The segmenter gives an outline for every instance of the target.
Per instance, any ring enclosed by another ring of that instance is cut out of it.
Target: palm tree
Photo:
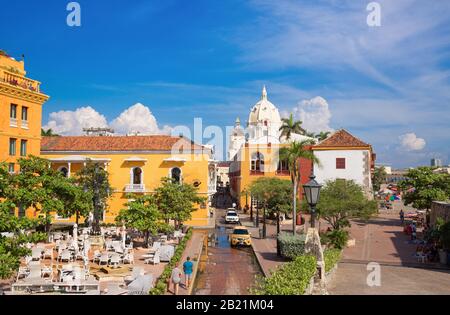
[[[302,158],[310,160],[315,164],[321,165],[319,159],[314,155],[313,151],[306,148],[306,147],[314,144],[314,140],[304,140],[300,142],[295,142],[291,143],[290,147],[284,147],[280,149],[280,160],[287,161],[293,186],[294,187],[293,191],[293,234],[296,234],[297,201],[298,187],[301,178],[301,174],[299,164],[299,159]]]
[[[58,135],[53,133],[53,131],[51,128],[47,130],[41,129],[41,136],[51,137],[60,136]]]
[[[318,141],[322,141],[326,139],[330,134],[330,133],[328,130],[327,132],[323,131],[321,132],[315,136]]]
[[[302,134],[302,135],[307,131],[301,127],[301,126],[303,122],[301,121],[295,121],[292,113],[291,113],[289,118],[283,118],[282,121],[282,125],[279,129],[280,132],[281,130],[280,138],[284,137],[285,135],[286,139],[290,139],[292,133]]]
[[[313,132],[307,132],[306,131],[305,136],[312,138],[316,138],[317,135]]]

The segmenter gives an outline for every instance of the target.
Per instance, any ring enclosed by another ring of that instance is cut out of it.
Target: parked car
[[[239,227],[235,227],[230,237],[230,242],[231,246],[251,246],[251,234],[246,227],[242,226],[237,226]]]
[[[235,209],[229,209],[226,214],[225,217],[225,223],[239,223],[240,221],[239,215],[237,213]]]

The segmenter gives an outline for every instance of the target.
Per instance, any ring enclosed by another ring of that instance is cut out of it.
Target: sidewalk
[[[279,266],[288,261],[282,258],[277,256],[276,237],[276,225],[270,224],[266,224],[266,232],[267,238],[263,239],[259,238],[259,229],[262,229],[263,225],[261,221],[258,228],[254,227],[249,215],[244,214],[240,214],[241,220],[241,224],[247,227],[252,234],[252,247],[256,257],[259,265],[265,277],[267,277]],[[290,229],[292,229],[290,224],[285,224],[281,226],[281,231],[287,231]]]
[[[182,282],[180,283],[178,295],[190,295],[192,291],[198,269],[198,265],[200,258],[202,252],[204,239],[206,236],[203,232],[195,230],[194,229],[192,237],[188,242],[179,265],[180,269],[182,269],[182,265],[186,260],[189,256],[194,264],[193,276],[190,283],[190,287],[188,288],[185,287],[185,279],[183,274],[182,278]],[[165,294],[167,295],[172,295],[173,286],[171,282],[170,287],[170,291]]]

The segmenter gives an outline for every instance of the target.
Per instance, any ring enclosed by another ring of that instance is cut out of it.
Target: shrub
[[[165,267],[161,275],[157,281],[155,287],[150,290],[149,293],[151,295],[161,295],[165,293],[167,288],[167,284],[170,278],[173,269],[176,263],[180,262],[188,240],[192,237],[192,232],[193,234],[192,228],[189,228],[184,238],[180,242],[175,251],[174,255],[169,262]]]
[[[347,230],[337,229],[339,230],[334,230],[329,232],[326,234],[326,238],[328,238],[328,245],[332,245],[335,248],[339,249],[343,249],[346,245],[349,238],[349,234]]]
[[[342,251],[340,249],[334,248],[332,249],[328,249],[324,251],[325,271],[325,272],[329,272],[337,263],[340,260]]]
[[[304,254],[306,235],[302,234],[298,235],[294,235],[287,233],[279,233],[278,240],[280,248],[281,255],[285,258],[291,259],[292,260],[299,256]]]
[[[311,278],[316,274],[316,258],[309,255],[295,257],[295,260],[277,268],[270,277],[261,279],[256,283],[256,288],[251,289],[251,294],[262,295],[300,295],[304,294],[307,287],[309,286]]]

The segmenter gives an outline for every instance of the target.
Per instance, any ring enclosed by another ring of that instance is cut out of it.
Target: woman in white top
[[[179,295],[178,294],[179,283],[181,282],[181,277],[182,273],[180,269],[179,268],[179,263],[176,263],[175,267],[172,271],[171,278],[171,280],[174,286],[174,291],[173,291],[175,295]]]

